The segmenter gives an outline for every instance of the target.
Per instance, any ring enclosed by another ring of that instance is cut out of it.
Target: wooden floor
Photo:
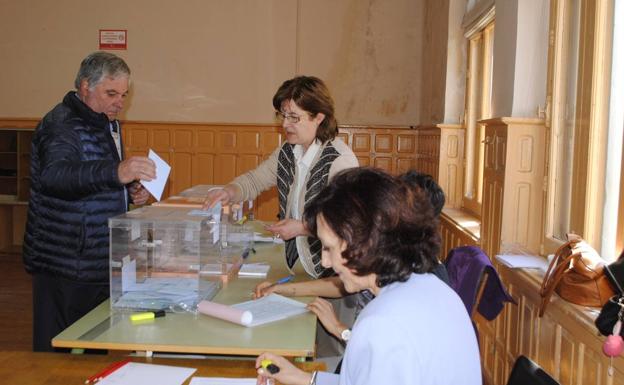
[[[30,275],[25,272],[22,261],[21,255],[11,254],[13,255],[0,255],[0,350],[32,350],[32,296],[31,279]]]

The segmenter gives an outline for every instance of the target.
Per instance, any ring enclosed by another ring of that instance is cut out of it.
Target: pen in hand
[[[291,275],[284,277],[266,286],[262,286],[261,289],[256,288],[255,290],[250,293],[252,297],[252,298],[257,299],[269,294],[267,290],[278,285],[287,283],[293,280],[294,279],[294,275]]]
[[[289,275],[289,276],[279,279],[275,282],[268,286],[267,288],[274,287],[274,286],[287,283],[293,280],[294,279],[294,275]]]

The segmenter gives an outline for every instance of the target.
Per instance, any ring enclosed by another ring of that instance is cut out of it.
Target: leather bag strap
[[[543,314],[557,285],[562,278],[564,273],[568,268],[570,264],[570,261],[575,255],[572,250],[573,247],[578,241],[568,241],[557,249],[554,257],[549,266],[542,282],[540,289],[540,295],[542,298],[539,311],[539,316],[540,318]],[[564,257],[565,250],[570,250],[570,254]]]

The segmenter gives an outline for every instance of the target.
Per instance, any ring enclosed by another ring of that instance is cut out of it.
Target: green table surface
[[[281,355],[295,357],[313,357],[315,353],[316,317],[312,312],[287,319],[251,328],[242,326],[201,314],[185,313],[169,313],[165,316],[144,323],[134,324],[129,319],[130,313],[111,312],[109,300],[107,300],[51,340],[54,347],[121,350],[133,350],[151,352],[166,352],[226,355],[245,355],[254,356],[266,351],[270,351]],[[272,265],[266,280],[275,281],[289,274],[284,259],[283,244],[256,243],[257,254],[251,254],[245,263],[266,262]],[[211,301],[226,304],[232,304],[250,300],[253,288],[265,279],[249,278],[240,278],[234,275]],[[308,276],[298,275],[294,281],[309,280]],[[305,302],[311,301],[312,297],[299,297],[295,299]]]

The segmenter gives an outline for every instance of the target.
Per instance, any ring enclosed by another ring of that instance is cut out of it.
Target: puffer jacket
[[[32,142],[31,165],[31,191],[23,249],[23,258],[26,269],[29,273],[43,273],[77,282],[100,284],[109,283],[109,238],[108,219],[127,210],[125,187],[119,182],[118,175],[119,156],[110,132],[109,120],[105,114],[95,112],[80,100],[75,92],[69,92],[59,104],[43,118],[36,129]]]

